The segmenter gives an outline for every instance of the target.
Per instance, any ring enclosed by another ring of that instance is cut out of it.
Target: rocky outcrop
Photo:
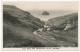
[[[48,20],[47,23],[48,26],[51,26],[51,28],[59,30],[59,29],[66,30],[68,29],[77,27],[78,25],[77,26],[78,22],[77,23],[78,19],[78,13],[73,13],[68,15],[67,15],[54,18]]]
[[[42,12],[42,15],[48,15],[50,14],[46,11]]]
[[[71,24],[67,24],[65,28],[63,29],[66,30],[67,30],[73,27]]]

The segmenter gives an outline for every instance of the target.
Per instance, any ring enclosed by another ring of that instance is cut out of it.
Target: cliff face
[[[67,15],[54,18],[48,20],[47,25],[51,25],[50,26],[55,28],[56,29],[67,29],[65,30],[72,28],[74,28],[78,26],[77,23],[78,25],[78,14],[77,13],[74,13]]]

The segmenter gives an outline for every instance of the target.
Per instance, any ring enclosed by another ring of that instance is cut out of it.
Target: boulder
[[[50,14],[46,11],[42,12],[42,15],[48,15]]]

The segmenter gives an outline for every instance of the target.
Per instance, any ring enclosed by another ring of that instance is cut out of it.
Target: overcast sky
[[[27,1],[29,2],[24,1],[26,2],[24,2],[20,1],[22,2],[18,1],[20,2],[17,1],[15,2],[3,2],[3,4],[8,5],[13,5],[17,6],[17,7],[22,9],[25,10],[72,10],[77,11],[78,9],[78,5],[79,3],[74,1],[72,2],[73,1],[69,2],[71,1],[67,2],[68,1],[64,2],[60,1],[61,2],[57,1],[59,2],[56,1],[52,2],[47,1],[49,2],[45,1],[47,2],[38,2],[40,1],[32,2]]]

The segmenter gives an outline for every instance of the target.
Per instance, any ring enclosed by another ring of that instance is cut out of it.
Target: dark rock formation
[[[58,17],[49,19],[47,22],[47,25],[49,25],[53,28],[59,30],[57,29],[62,29],[66,30],[77,27],[78,25],[77,26],[78,22],[77,23],[78,19],[78,13],[73,13],[71,14],[70,14]]]
[[[42,15],[48,15],[50,14],[46,11],[42,12]]]

